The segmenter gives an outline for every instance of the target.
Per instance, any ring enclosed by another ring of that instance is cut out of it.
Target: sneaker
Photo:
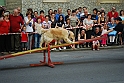
[[[103,45],[100,46],[103,47]]]
[[[63,47],[63,49],[66,49],[66,47]]]
[[[95,51],[95,49],[92,50]]]
[[[96,50],[99,51],[99,49]]]
[[[107,45],[104,46],[107,47]]]
[[[59,48],[60,52],[62,50],[60,46]]]

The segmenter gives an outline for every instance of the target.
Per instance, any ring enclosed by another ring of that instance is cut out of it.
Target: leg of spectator
[[[16,34],[15,37],[15,50],[17,53],[20,49],[20,45],[21,41],[20,38],[20,34]]]
[[[6,35],[5,38],[5,46],[6,52],[9,52],[10,54],[11,48],[11,36],[10,35]]]
[[[15,51],[15,36],[13,35],[11,35],[11,51]]]
[[[35,37],[35,48],[37,48],[38,40],[38,34],[36,32]]]

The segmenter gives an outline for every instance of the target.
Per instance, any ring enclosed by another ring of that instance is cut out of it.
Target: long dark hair
[[[63,15],[60,15],[58,21],[59,22],[60,22],[64,23],[64,19]],[[62,17],[62,20],[60,20],[60,17]]]
[[[123,11],[124,13],[124,10],[120,10],[120,16],[122,16],[121,12]]]

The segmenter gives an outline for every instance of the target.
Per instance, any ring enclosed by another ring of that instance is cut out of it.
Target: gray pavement
[[[57,52],[52,52],[51,55],[52,61],[61,61],[65,63],[62,65],[56,65],[55,68],[50,68],[46,66],[38,67],[29,67],[29,64],[36,63],[37,63],[44,58],[43,57],[41,53],[28,54],[28,55],[21,56],[0,61],[0,83],[124,83],[124,48],[119,48],[115,49],[101,49],[100,51],[84,50],[69,51]]]

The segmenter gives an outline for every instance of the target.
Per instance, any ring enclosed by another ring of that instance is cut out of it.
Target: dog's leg
[[[67,43],[71,44],[73,42],[67,38],[64,38],[64,41]]]

